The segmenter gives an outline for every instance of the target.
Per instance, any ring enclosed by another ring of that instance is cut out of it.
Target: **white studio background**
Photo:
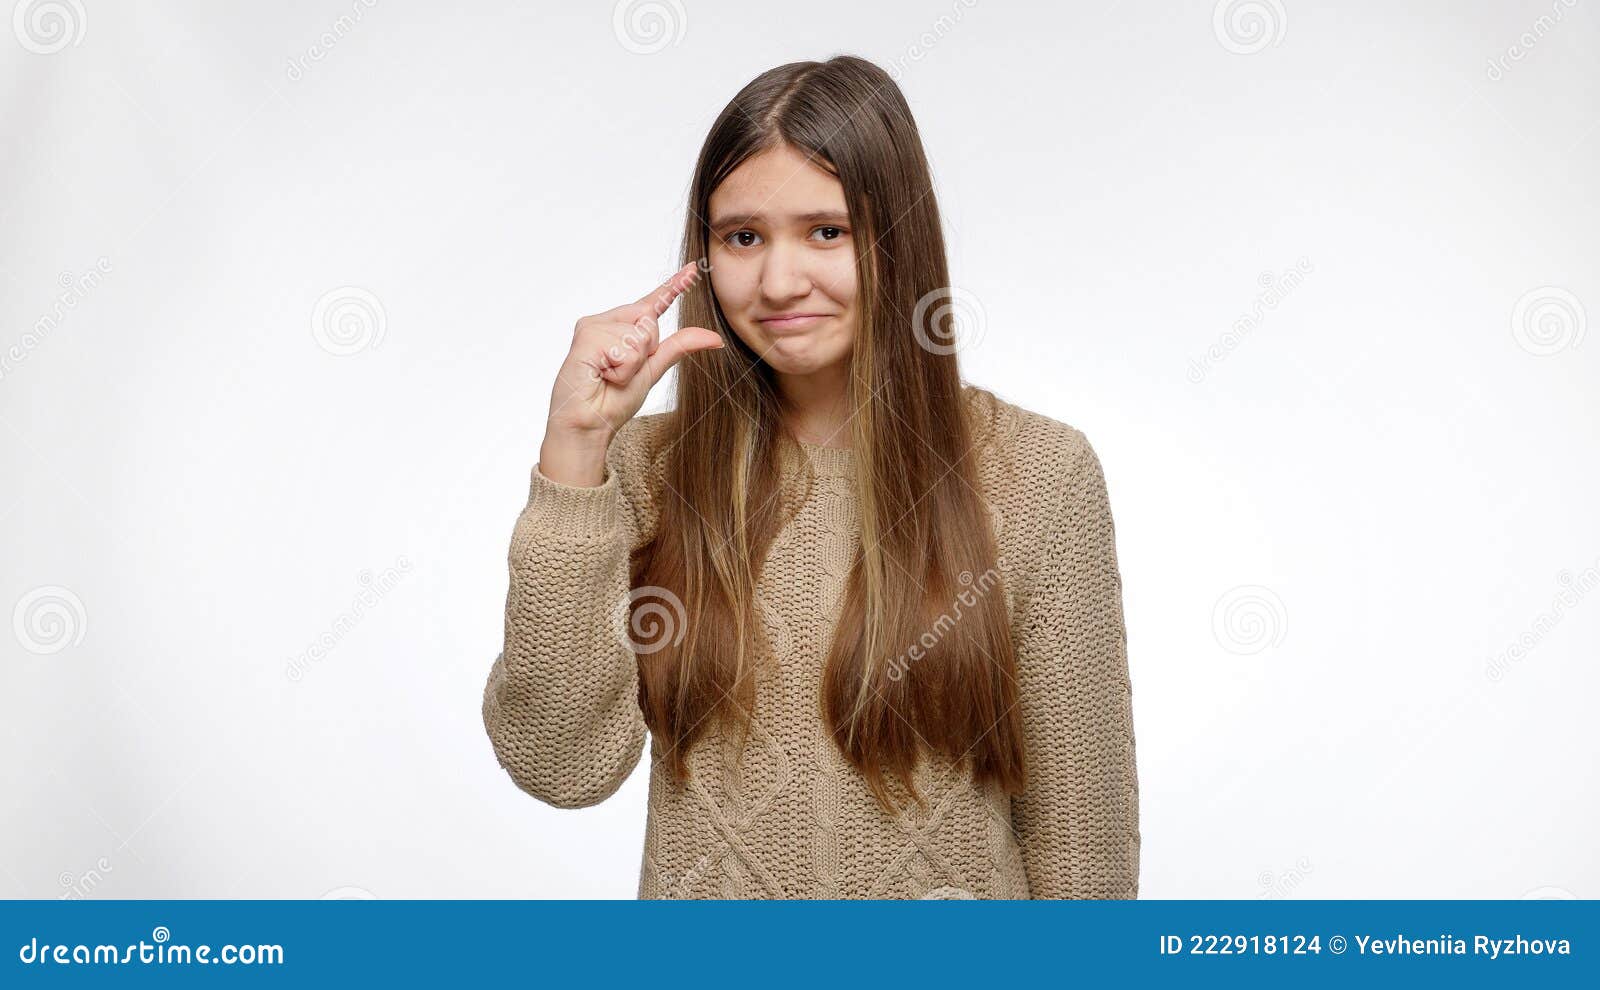
[[[241,5],[22,0],[0,33],[0,676],[0,898],[634,897],[645,818],[645,766],[606,804],[558,811],[520,793],[497,765],[480,721],[481,688],[502,636],[508,541],[538,449],[552,378],[577,318],[640,296],[674,268],[690,169],[710,121],[743,83],[775,64],[851,52],[894,72],[916,114],[936,178],[955,284],[966,293],[964,377],[1086,431],[1108,471],[1125,585],[1142,799],[1145,898],[1600,896],[1600,729],[1600,338],[1600,5],[1591,0],[1397,4],[1227,3],[818,2],[761,8],[722,0],[476,5],[350,0]]]

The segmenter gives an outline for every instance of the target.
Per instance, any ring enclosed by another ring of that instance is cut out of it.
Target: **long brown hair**
[[[786,142],[835,175],[843,187],[855,238],[860,319],[850,361],[851,430],[861,537],[823,673],[821,715],[845,759],[859,769],[882,807],[896,812],[884,781],[891,774],[925,807],[911,776],[925,747],[958,764],[970,755],[975,779],[998,781],[1009,793],[1022,793],[1024,764],[1012,642],[1004,594],[986,593],[952,625],[948,613],[975,573],[997,574],[995,536],[978,493],[974,424],[968,419],[954,348],[932,344],[952,337],[949,279],[939,217],[920,137],[901,90],[883,69],[851,55],[779,66],[755,78],[737,94],[712,125],[695,168],[682,250],[684,261],[709,259],[708,207],[712,192],[747,157]],[[771,371],[729,327],[705,278],[681,297],[680,324],[716,328],[728,346],[689,355],[678,364],[676,404],[667,421],[659,526],[633,559],[633,586],[667,588],[684,604],[685,636],[639,658],[640,705],[675,781],[687,778],[686,753],[712,716],[743,726],[741,749],[755,705],[755,671],[770,652],[754,597],[761,560],[797,501],[782,498],[783,450],[809,465],[789,429]],[[911,644],[927,647],[909,669],[895,664]]]

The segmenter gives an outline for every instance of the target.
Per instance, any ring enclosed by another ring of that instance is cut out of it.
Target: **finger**
[[[654,290],[638,300],[636,305],[657,319],[662,316],[680,294],[693,284],[698,276],[698,265],[692,261],[681,268]]]
[[[630,328],[630,335],[624,335],[608,348],[607,356],[616,382],[625,383],[632,379],[643,365],[648,355],[643,345],[643,340],[636,328]]]
[[[721,336],[712,331],[698,327],[684,327],[663,340],[652,356],[651,354],[645,364],[652,387],[675,364],[685,356],[698,351],[722,348],[727,345]]]

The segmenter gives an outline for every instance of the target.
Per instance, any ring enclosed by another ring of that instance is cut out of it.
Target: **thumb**
[[[652,356],[652,385],[683,357],[693,352],[724,347],[726,343],[720,335],[708,329],[690,326],[680,328],[670,336],[662,340]]]

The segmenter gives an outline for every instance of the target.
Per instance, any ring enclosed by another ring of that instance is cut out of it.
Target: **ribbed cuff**
[[[597,486],[576,486],[559,483],[543,475],[536,463],[532,471],[528,504],[523,511],[524,517],[545,531],[556,535],[574,537],[599,537],[610,533],[618,522],[619,485],[616,473],[607,465],[605,481]]]

